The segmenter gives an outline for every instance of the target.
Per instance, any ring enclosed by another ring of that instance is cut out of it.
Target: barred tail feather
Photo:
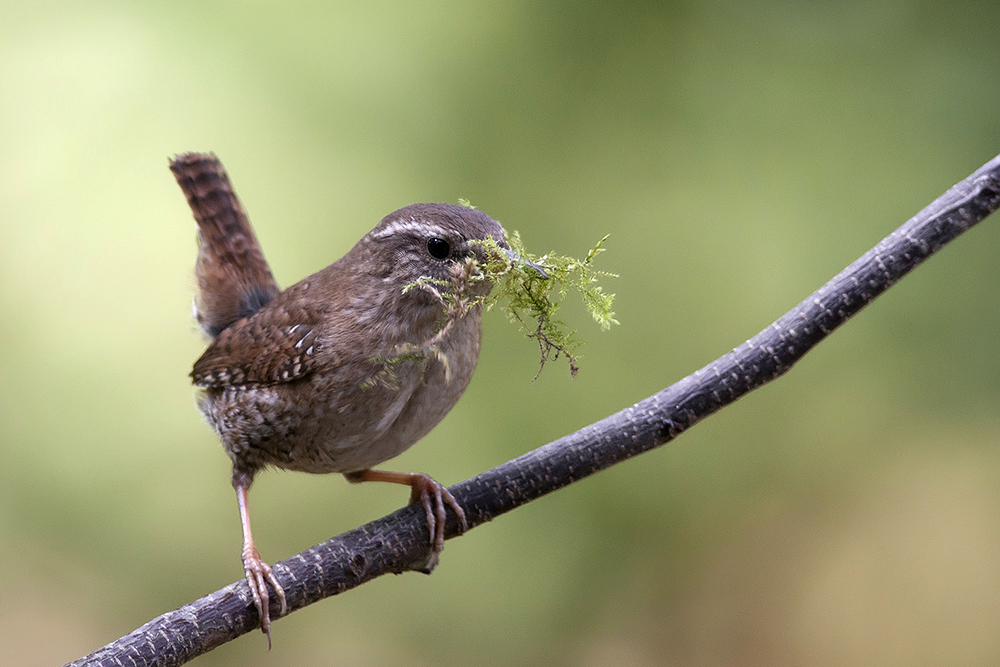
[[[246,213],[234,192],[225,169],[214,154],[188,153],[170,159],[170,168],[186,196],[199,229],[199,252],[196,268],[198,295],[195,301],[195,316],[204,332],[213,338],[236,321],[253,314],[278,294],[280,290],[267,263]]]

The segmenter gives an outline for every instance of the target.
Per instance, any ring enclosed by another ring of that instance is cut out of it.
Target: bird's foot
[[[256,548],[252,545],[244,549],[242,556],[245,572],[246,580],[249,587],[259,616],[261,629],[267,636],[269,650],[271,646],[270,627],[270,612],[269,608],[270,596],[267,586],[268,582],[273,587],[281,606],[279,616],[285,615],[287,608],[285,593],[275,576],[271,567],[262,561]]]
[[[445,487],[426,474],[367,469],[344,474],[351,483],[379,481],[406,485],[411,487],[410,503],[420,503],[424,508],[430,536],[430,550],[425,561],[415,569],[429,574],[437,565],[439,553],[443,550],[446,518],[446,505],[451,507],[459,520],[459,532],[465,532],[468,528],[465,512],[459,503]]]
[[[409,482],[412,489],[410,503],[421,503],[425,511],[429,531],[431,551],[420,570],[429,573],[437,566],[438,557],[444,546],[444,536],[446,516],[446,504],[452,508],[459,521],[460,532],[465,532],[468,528],[465,512],[450,492],[442,485],[428,475],[420,473],[412,473]]]

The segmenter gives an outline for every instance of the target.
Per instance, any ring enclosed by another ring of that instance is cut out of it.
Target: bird
[[[476,273],[477,264],[488,260],[488,241],[512,259],[519,259],[510,249],[502,225],[473,207],[441,203],[415,203],[388,214],[337,261],[283,290],[279,288],[245,212],[219,159],[213,153],[185,153],[170,159],[170,167],[191,208],[198,227],[199,249],[195,272],[197,287],[193,314],[210,343],[189,374],[199,391],[198,407],[219,438],[232,463],[231,481],[237,496],[243,532],[242,560],[247,583],[270,647],[270,585],[280,605],[279,617],[287,612],[286,594],[270,566],[262,560],[253,539],[246,496],[256,474],[268,467],[311,473],[341,473],[351,482],[382,481],[410,486],[410,501],[423,505],[429,530],[429,554],[424,570],[432,570],[443,547],[446,512],[450,507],[462,531],[467,529],[466,513],[448,490],[426,474],[377,470],[376,466],[402,453],[429,432],[456,404],[471,380],[479,356],[482,336],[480,298],[493,286]]]

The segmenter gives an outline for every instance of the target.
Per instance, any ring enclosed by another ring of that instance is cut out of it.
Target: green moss
[[[517,322],[526,335],[538,343],[541,356],[539,374],[547,361],[564,357],[569,364],[572,376],[578,371],[578,349],[581,343],[575,332],[571,330],[556,316],[560,305],[570,291],[579,293],[589,313],[604,331],[617,324],[612,308],[614,295],[606,293],[598,283],[601,278],[614,278],[616,274],[594,269],[593,262],[604,250],[603,246],[608,236],[601,239],[588,253],[585,259],[581,260],[551,252],[539,257],[527,252],[518,232],[514,231],[508,237],[507,241],[514,253],[526,262],[520,262],[510,258],[493,239],[482,242],[490,259],[480,269],[481,273],[494,284],[493,292],[481,300],[487,310],[496,307],[504,311],[512,322]],[[532,264],[542,267],[547,275],[542,275]]]

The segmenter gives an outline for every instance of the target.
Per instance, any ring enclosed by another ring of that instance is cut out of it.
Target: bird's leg
[[[370,469],[346,474],[346,478],[353,483],[376,481],[406,485],[411,487],[410,503],[420,502],[423,506],[426,514],[432,552],[430,560],[425,566],[428,573],[436,564],[438,554],[443,550],[446,513],[445,504],[453,509],[459,520],[460,531],[464,532],[468,527],[464,510],[446,488],[426,474],[386,471]]]
[[[259,615],[261,629],[267,636],[269,650],[271,645],[268,582],[272,585],[281,605],[279,616],[283,616],[287,610],[285,592],[277,580],[270,566],[262,561],[252,537],[247,500],[248,484],[236,484],[236,490],[240,513],[243,533],[242,561],[244,566],[246,579]]]

